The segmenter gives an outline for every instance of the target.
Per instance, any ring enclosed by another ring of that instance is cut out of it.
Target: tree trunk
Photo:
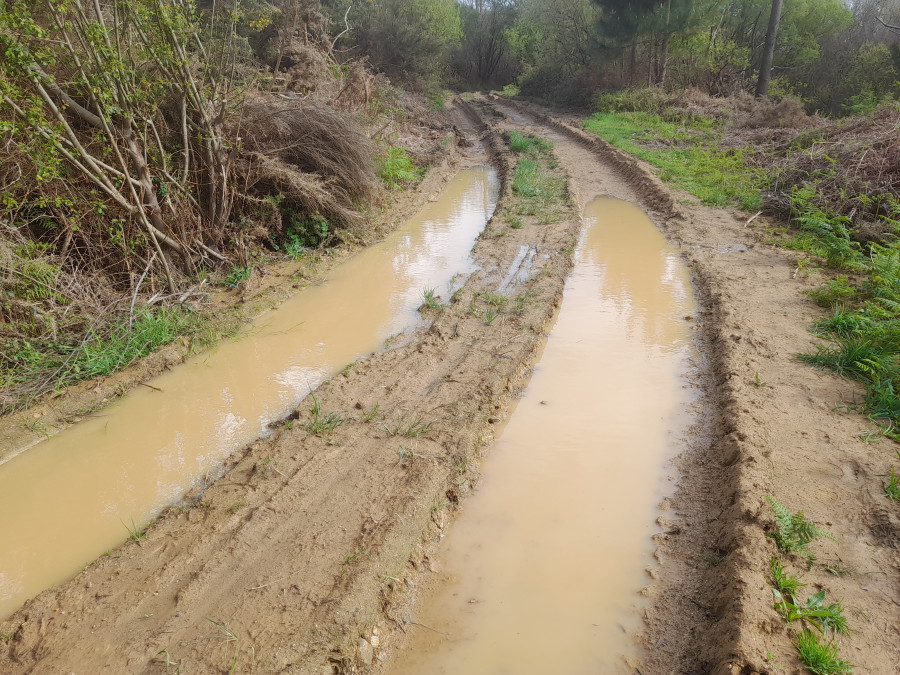
[[[756,97],[760,97],[767,96],[770,82],[778,28],[781,15],[783,0],[773,0],[764,46],[757,85],[755,93]]]

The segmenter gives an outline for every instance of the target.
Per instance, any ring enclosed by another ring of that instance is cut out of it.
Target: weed
[[[232,513],[235,513],[246,506],[246,501],[240,500],[230,506],[229,506],[227,510]]]
[[[706,556],[703,561],[703,569],[709,569],[714,568],[719,566],[725,561],[725,556],[718,552],[714,552]]]
[[[176,662],[172,660],[168,650],[161,650],[156,655],[152,661],[163,664],[165,667],[165,673],[168,673],[170,666],[175,667],[175,675],[181,675],[181,661]]]
[[[808,549],[808,544],[818,537],[824,537],[834,540],[832,536],[811,522],[806,520],[802,510],[793,514],[786,508],[770,496],[765,495],[775,513],[775,529],[766,535],[774,539],[779,549],[785,552],[794,552],[803,554],[810,560],[814,559],[813,555]]]
[[[416,418],[410,421],[403,415],[399,415],[391,425],[383,422],[382,426],[390,436],[395,436],[400,435],[413,438],[422,436],[429,431],[434,421],[425,422],[422,418]]]
[[[424,308],[429,309],[436,310],[441,308],[441,304],[440,299],[433,287],[427,287],[423,290]]]
[[[783,594],[776,589],[772,589],[775,597],[775,609],[788,621],[800,620],[811,624],[824,634],[829,629],[837,633],[848,633],[849,631],[843,612],[842,601],[825,605],[826,590],[822,590],[809,597],[805,605],[799,605],[794,597]]]
[[[836,309],[838,317],[844,313],[839,309],[858,296],[858,291],[855,287],[851,286],[846,276],[840,276],[827,282],[819,288],[805,292],[809,297],[815,301],[818,305],[827,309]]]
[[[510,228],[515,229],[523,229],[524,225],[523,221],[519,218],[515,217],[509,217],[509,224]]]
[[[317,435],[321,435],[325,432],[332,431],[347,421],[343,414],[337,413],[332,413],[324,414],[322,410],[321,405],[315,395],[310,394],[313,400],[313,405],[310,412],[311,418],[305,427],[309,432]]]
[[[406,150],[401,147],[394,146],[387,149],[386,153],[376,160],[378,176],[390,190],[401,190],[410,183],[418,181],[425,171],[415,166]]]
[[[843,563],[843,562],[840,558],[836,558],[835,560],[823,562],[823,568],[827,571],[835,576],[842,577],[851,574],[852,568]]]
[[[371,422],[378,415],[380,408],[380,404],[376,403],[373,407],[368,410],[363,409],[363,410],[360,414],[360,420],[365,423]]]
[[[900,501],[900,478],[892,468],[888,483],[883,483],[883,489],[886,496],[895,501]]]
[[[838,648],[834,641],[830,641],[823,643],[818,634],[808,629],[806,629],[797,636],[795,643],[801,661],[816,675],[839,675],[845,673],[852,673],[852,666],[848,661],[838,658]]]
[[[344,564],[354,564],[359,562],[360,558],[366,554],[366,550],[358,550],[353,553],[346,556],[344,560]]]
[[[758,387],[762,388],[763,387],[767,387],[768,383],[765,381],[761,380],[759,373],[757,372],[755,375],[754,380],[754,384]]]
[[[225,281],[225,285],[231,287],[235,287],[250,277],[253,271],[253,266],[241,267],[237,266],[233,266],[230,271]]]
[[[492,325],[498,314],[497,310],[493,307],[489,307],[485,312],[484,317],[484,321],[486,325]]]
[[[785,570],[783,565],[777,556],[773,556],[770,561],[770,566],[771,580],[777,590],[785,596],[793,597],[800,588],[807,585],[801,582],[801,577],[791,574]]]
[[[128,530],[130,538],[135,541],[139,541],[145,539],[147,535],[146,528],[142,529],[138,527],[132,518],[130,527],[123,522],[123,526]]]
[[[508,299],[507,297],[497,293],[489,292],[490,291],[481,293],[481,299],[489,305],[499,309],[503,307],[507,303]]]

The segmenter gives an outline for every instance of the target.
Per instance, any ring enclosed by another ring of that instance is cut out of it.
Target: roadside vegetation
[[[268,261],[299,260],[336,245],[369,241],[373,215],[391,194],[416,183],[446,137],[438,132],[447,125],[430,111],[432,102],[391,86],[362,62],[334,51],[343,27],[333,33],[318,0],[241,3],[239,10],[167,0],[141,0],[127,4],[14,0],[0,7],[0,176],[0,414],[26,406],[42,394],[83,379],[109,374],[182,335],[207,340],[231,330],[238,317],[208,311],[214,289],[243,288]]]
[[[839,657],[838,636],[848,635],[851,631],[847,622],[842,601],[827,602],[827,591],[823,589],[809,596],[804,602],[799,593],[806,586],[800,574],[791,572],[788,566],[801,560],[809,569],[816,559],[809,547],[812,542],[822,537],[834,540],[826,531],[806,519],[802,511],[793,513],[768,494],[766,498],[774,511],[775,524],[767,534],[776,542],[777,552],[770,560],[769,577],[774,598],[774,610],[789,624],[799,626],[791,636],[800,660],[815,675],[834,675],[853,672],[852,664]]]

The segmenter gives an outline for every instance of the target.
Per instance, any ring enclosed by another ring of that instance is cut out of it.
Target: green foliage
[[[387,187],[393,190],[402,190],[410,183],[418,181],[424,173],[424,169],[415,166],[406,149],[398,146],[390,146],[385,153],[376,159],[377,172],[379,177]]]
[[[793,597],[801,587],[807,586],[802,582],[802,578],[796,575],[791,574],[785,569],[778,556],[773,556],[770,561],[770,567],[771,579],[777,591],[786,596]]]
[[[375,68],[407,86],[422,91],[432,91],[440,89],[447,75],[447,68],[452,50],[462,40],[462,25],[459,8],[455,0],[369,0],[362,3],[353,3],[349,19],[355,28],[346,38],[353,41],[356,54],[368,56],[370,62]],[[336,24],[341,26],[346,8],[351,4],[350,0],[340,0],[329,4]]]
[[[225,285],[233,288],[237,286],[242,282],[250,278],[254,269],[252,265],[244,267],[236,266],[232,267],[225,281]]]
[[[859,293],[857,289],[850,284],[847,276],[841,276],[834,279],[831,279],[817,289],[805,292],[811,298],[820,306],[827,309],[834,309],[842,307],[857,297]]]
[[[826,591],[822,590],[809,597],[805,604],[799,605],[792,595],[784,594],[776,589],[772,589],[775,597],[775,608],[787,622],[798,620],[811,624],[823,634],[830,630],[836,633],[849,633],[846,618],[843,614],[842,601],[825,605]]]
[[[780,550],[784,552],[801,553],[812,560],[812,554],[808,548],[809,544],[818,537],[825,537],[833,540],[832,536],[811,522],[806,520],[802,510],[793,514],[771,496],[765,495],[767,500],[773,508],[775,515],[775,528],[766,534],[773,539]]]
[[[512,151],[519,154],[526,154],[532,157],[535,157],[542,153],[547,153],[551,152],[553,148],[553,144],[543,139],[533,136],[526,136],[513,129],[509,134],[509,146]]]
[[[801,662],[809,668],[814,675],[837,675],[852,673],[852,666],[848,661],[838,658],[838,647],[833,640],[824,643],[818,634],[806,628],[797,637],[795,643]]]
[[[310,419],[304,427],[311,433],[317,435],[322,435],[326,432],[332,431],[347,421],[346,417],[342,414],[338,413],[324,413],[320,403],[314,394],[309,394],[314,402],[310,411]]]
[[[883,489],[886,496],[895,501],[900,501],[900,476],[892,469],[887,483],[883,483]]]
[[[766,185],[766,179],[759,170],[749,166],[742,149],[720,150],[716,144],[722,133],[716,122],[703,118],[687,120],[668,121],[655,112],[599,112],[584,123],[585,128],[597,134],[612,144],[661,169],[660,177],[693,194],[705,204],[712,206],[736,205],[748,211],[758,210],[761,200],[761,189]],[[608,97],[603,99],[602,105],[609,107],[640,105],[653,108],[656,94],[648,95],[646,100],[627,102]]]

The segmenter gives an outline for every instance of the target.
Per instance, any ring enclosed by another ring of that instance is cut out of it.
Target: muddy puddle
[[[448,299],[455,279],[474,269],[470,249],[495,207],[499,188],[495,171],[482,167],[462,171],[436,201],[381,243],[358,254],[333,271],[322,284],[307,289],[253,323],[240,336],[149,382],[152,388],[139,387],[117,403],[0,465],[0,560],[0,619],[7,616],[38,591],[69,578],[75,571],[144,526],[162,508],[178,501],[190,487],[216,476],[228,454],[266,434],[269,423],[285,416],[317,385],[360,356],[379,349],[387,338],[416,325],[425,287]]]
[[[688,429],[696,396],[686,379],[694,356],[688,317],[696,311],[688,274],[679,256],[637,206],[613,199],[595,199],[588,206],[574,271],[567,283],[560,313],[526,391],[490,451],[481,483],[442,542],[435,565],[440,572],[436,590],[420,607],[408,631],[414,633],[409,646],[387,670],[394,675],[481,673],[488,675],[517,674],[632,672],[638,648],[629,636],[641,628],[641,588],[647,584],[659,502],[672,490],[673,473],[667,465]]]

